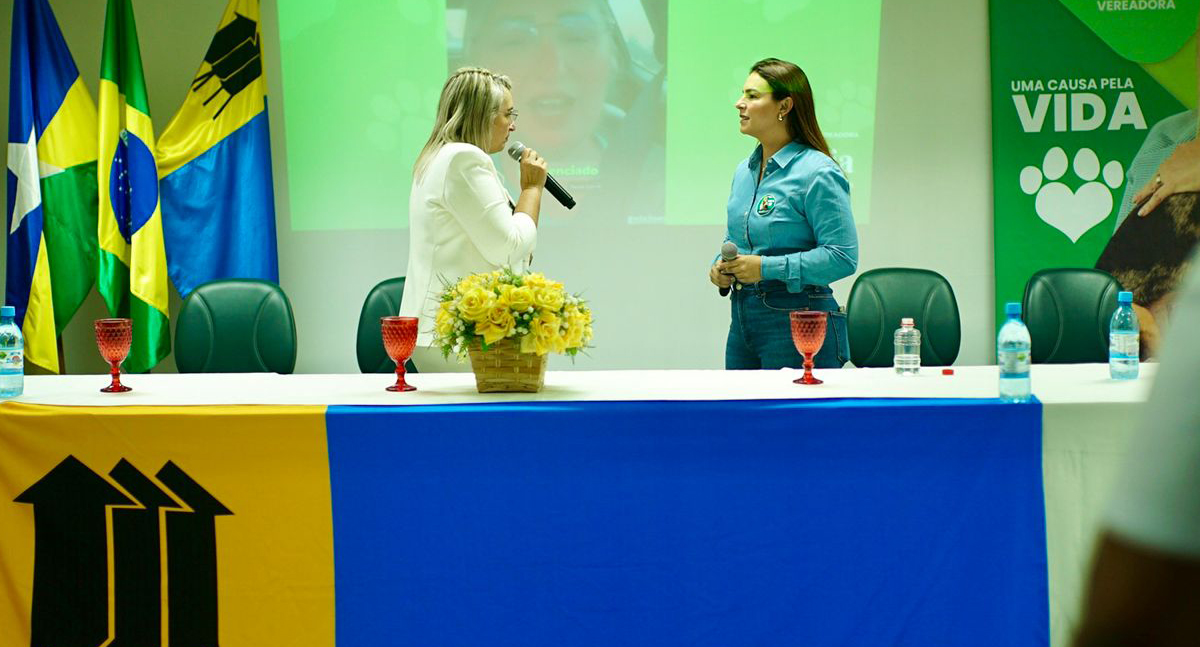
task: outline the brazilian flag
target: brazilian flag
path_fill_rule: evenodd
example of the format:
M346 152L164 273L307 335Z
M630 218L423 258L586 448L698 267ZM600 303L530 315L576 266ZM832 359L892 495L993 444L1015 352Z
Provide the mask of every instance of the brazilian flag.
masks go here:
M127 316L133 319L133 345L124 367L131 372L143 372L153 367L170 352L168 309L168 279L159 199L158 174L154 153L155 144L131 0L108 0L99 86L99 211L98 222L99 250L98 288L113 316Z
M78 71L47 0L16 0L13 7L10 71L9 115L6 303L14 306L24 335L26 360L55 372L60 366L56 340L95 283L97 198L96 169L96 107Z

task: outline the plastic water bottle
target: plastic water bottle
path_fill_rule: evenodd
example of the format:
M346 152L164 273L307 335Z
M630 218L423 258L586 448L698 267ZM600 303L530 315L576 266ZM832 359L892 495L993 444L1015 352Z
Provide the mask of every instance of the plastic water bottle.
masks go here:
M14 321L16 309L12 306L1 306L0 311L0 398L9 398L18 396L23 393L23 370L24 342L22 333Z
M999 366L999 393L1001 400L1008 402L1028 402L1031 397L1030 365L1031 361L1031 342L1029 332L1021 319L1021 303L1008 302L1005 309L1007 319L999 331L997 342L997 354Z
M1109 347L1109 365L1111 379L1137 379L1139 372L1139 339L1140 329L1137 317L1132 307L1132 292L1123 291L1118 293L1118 307L1114 312L1110 322Z
M894 332L894 370L899 375L915 375L919 373L920 359L921 333L914 326L914 320L910 318L902 318L900 327Z

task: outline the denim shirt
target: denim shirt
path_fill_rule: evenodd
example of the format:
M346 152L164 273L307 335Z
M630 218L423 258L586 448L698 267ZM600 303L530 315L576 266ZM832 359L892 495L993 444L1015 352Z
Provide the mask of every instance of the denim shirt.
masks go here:
M805 285L827 286L832 282L853 274L858 263L858 242L849 199L849 184L841 170L832 159L815 149L793 140L768 160L761 184L757 180L762 158L761 145L738 166L733 179L727 209L727 241L735 243L740 254L762 255L762 279L783 281L790 292L801 292Z

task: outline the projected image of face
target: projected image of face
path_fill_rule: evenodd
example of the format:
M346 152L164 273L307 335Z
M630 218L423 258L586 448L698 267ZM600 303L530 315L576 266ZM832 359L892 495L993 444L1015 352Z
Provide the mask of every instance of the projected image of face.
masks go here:
M661 221L664 168L665 112L663 101L666 3L637 0L447 0L447 44L450 70L463 65L482 66L509 77L517 94L515 106L522 118L519 140L545 157L551 173L579 202L569 214L577 220L601 214L610 221L615 216L630 222ZM499 163L500 172L514 182L517 167Z
M592 134L600 121L609 84L614 72L615 54L603 15L592 0L523 0L519 2L487 2L483 21L469 20L464 47L466 57L480 60L509 76L521 92L528 145L537 147L552 161L557 157L598 160L600 149Z

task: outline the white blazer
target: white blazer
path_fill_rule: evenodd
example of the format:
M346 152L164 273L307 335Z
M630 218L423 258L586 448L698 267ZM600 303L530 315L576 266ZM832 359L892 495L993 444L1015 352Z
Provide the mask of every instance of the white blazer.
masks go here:
M434 322L444 279L453 282L472 273L492 271L506 265L519 272L524 270L536 244L536 225L528 214L513 211L511 200L496 171L491 158L476 146L464 143L451 143L443 146L431 159L422 178L413 183L409 207L410 244L406 276L399 316L419 316L417 345L432 346Z

